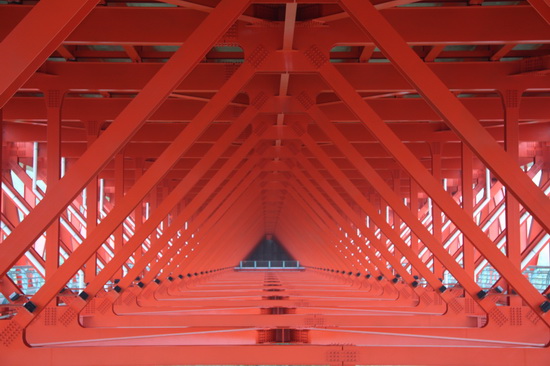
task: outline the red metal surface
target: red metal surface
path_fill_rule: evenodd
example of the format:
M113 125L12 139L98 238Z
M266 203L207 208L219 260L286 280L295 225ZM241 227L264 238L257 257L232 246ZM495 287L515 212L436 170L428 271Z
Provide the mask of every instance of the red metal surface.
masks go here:
M548 1L502 3L485 0L466 1L249 0L92 1L25 0L0 4L0 112L2 144L0 255L0 359L1 365L259 365L547 365L550 359L550 231L550 72L550 26ZM263 240L276 239L301 265L294 269L273 260L253 270L240 262Z

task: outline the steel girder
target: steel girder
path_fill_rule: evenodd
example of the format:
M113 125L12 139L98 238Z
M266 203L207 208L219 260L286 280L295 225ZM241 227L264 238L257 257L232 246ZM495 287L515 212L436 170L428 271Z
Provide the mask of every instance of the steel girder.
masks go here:
M0 5L0 58L6 66L0 94L3 144L0 289L6 303L0 306L0 362L10 364L251 364L381 364L546 365L549 356L548 284L536 279L548 261L549 229L548 123L549 49L548 3L532 1L530 6L416 6L414 1L219 1L162 1L159 8L140 0L127 7L125 1L77 2L61 9L55 0L45 0L35 5ZM238 265L262 238L277 239L301 266L254 271ZM456 20L469 19L469 28Z

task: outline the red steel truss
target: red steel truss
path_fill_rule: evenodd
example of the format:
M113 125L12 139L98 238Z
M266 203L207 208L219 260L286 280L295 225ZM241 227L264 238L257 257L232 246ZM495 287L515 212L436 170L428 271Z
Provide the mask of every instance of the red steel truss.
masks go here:
M550 364L550 4L546 0L514 1L340 0L76 0L0 1L0 112L2 147L0 254L0 365L477 365L544 366ZM279 242L298 261L242 261L263 240Z

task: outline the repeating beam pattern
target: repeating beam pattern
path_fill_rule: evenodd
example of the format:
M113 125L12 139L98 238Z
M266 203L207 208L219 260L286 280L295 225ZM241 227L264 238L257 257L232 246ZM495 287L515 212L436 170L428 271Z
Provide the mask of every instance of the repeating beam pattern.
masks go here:
M177 0L27 1L0 3L0 111L2 150L0 237L0 364L13 365L252 365L256 364L391 365L548 365L550 337L550 28L547 2L505 3L488 0L462 2L322 0ZM244 260L256 245L281 245L294 260Z

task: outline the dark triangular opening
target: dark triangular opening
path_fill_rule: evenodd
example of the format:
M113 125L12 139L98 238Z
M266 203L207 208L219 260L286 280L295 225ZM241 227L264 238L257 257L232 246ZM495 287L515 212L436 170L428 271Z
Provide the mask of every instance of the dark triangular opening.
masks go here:
M296 261L281 244L274 237L269 239L265 238L258 243L254 248L248 255L244 261Z

